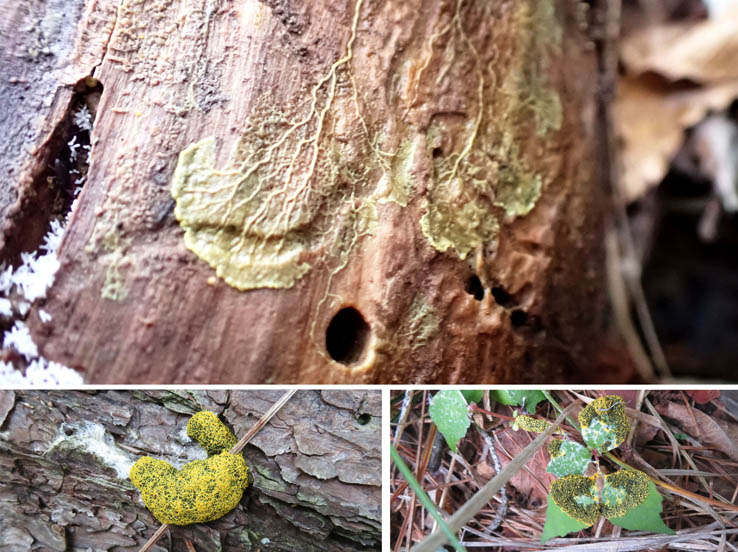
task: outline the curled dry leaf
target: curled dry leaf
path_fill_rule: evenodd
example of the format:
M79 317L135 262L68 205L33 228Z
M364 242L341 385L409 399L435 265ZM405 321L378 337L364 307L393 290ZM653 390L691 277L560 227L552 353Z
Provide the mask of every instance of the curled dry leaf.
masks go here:
M689 408L684 405L670 402L657 408L662 415L678 421L686 432L706 446L712 446L733 459L738 461L738 425L714 418L696 409Z
M648 72L655 72L672 81L684 79L704 84L721 82L738 79L738 65L734 62L738 55L738 9L734 9L722 17L700 21L696 23L678 23L652 26L635 33L623 41L621 47L621 58L629 74L638 74Z
M647 27L624 38L621 44L621 60L627 74L620 80L618 93L614 106L614 124L623 149L623 164L622 188L626 202L635 200L661 181L684 139L684 131L700 122L711 111L725 110L738 95L738 65L734 61L738 56L738 9L721 17L697 22L656 25Z
M673 87L652 74L638 77L625 77L620 81L618 94L613 107L616 131L623 148L622 179L623 195L627 201L634 201L663 179L673 158L684 140L684 131L700 122L710 110L724 110L738 95L738 80L703 88L691 88Z
M720 390L689 390L685 391L687 395L691 397L696 403L700 404L704 404L708 403L712 400L720 397Z

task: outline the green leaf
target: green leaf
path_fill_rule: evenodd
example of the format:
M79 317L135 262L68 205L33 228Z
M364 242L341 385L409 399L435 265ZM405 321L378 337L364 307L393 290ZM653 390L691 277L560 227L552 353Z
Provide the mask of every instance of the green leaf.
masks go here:
M469 404L474 403L481 401L483 394L483 390L461 390L461 392L464 397Z
M439 430L446 440L451 450L455 452L458 441L465 436L470 424L467 401L459 390L441 390L432 398L429 410L429 414Z
M649 478L645 473L637 470L625 469L604 476L601 497L601 513L606 518L622 516L641 504L647 496L649 491Z
M648 493L644 501L638 506L632 509L624 515L620 517L614 517L608 518L610 522L626 529L647 531L655 533L674 534L673 530L666 526L661 518L662 506L662 497L656 488L653 482L649 480L648 485Z
M545 523L541 539L542 544L552 538L562 536L574 531L579 531L591 526L572 518L562 511L549 494L548 499L548 504Z
M536 406L539 402L547 400L540 390L494 390L490 392L497 402L507 405L516 406L524 406L528 412L534 412Z
M625 415L625 404L622 398L614 395L597 398L579 412L579 420L582 436L585 442L590 448L595 449L601 453L611 450L619 446L624 440L629 430L629 424Z
M600 518L600 503L599 490L597 486L597 476L586 477L582 475L568 475L552 482L550 488L550 496L553 501L564 513L580 522L590 526Z
M551 458L546 471L558 477L563 477L567 475L583 475L592 460L591 452L585 447L573 441L563 441L559 439L553 439L548 446L548 450Z

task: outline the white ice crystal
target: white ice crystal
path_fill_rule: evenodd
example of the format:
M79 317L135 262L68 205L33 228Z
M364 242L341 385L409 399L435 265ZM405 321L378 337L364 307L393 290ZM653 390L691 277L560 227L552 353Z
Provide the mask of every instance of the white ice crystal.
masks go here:
M53 283L60 264L56 253L61 242L65 225L54 219L38 251L21 253L21 265L14 269L0 264L0 316L13 317L13 311L24 318L34 301L45 297L48 290ZM16 320L14 326L3 334L2 343L3 349L12 349L25 358L27 364L25 374L10 363L0 362L0 385L56 386L61 385L80 385L84 382L78 372L55 362L51 362L40 356L29 330L23 321ZM43 323L51 320L51 315L40 308L39 315ZM9 297L12 292L16 293Z
M77 158L78 153L77 150L80 145L77 141L77 137L78 136L74 135L67 145L70 151L70 160L74 162Z
M12 317L13 313L12 307L12 303L8 299L4 298L0 298L0 317Z
M83 106L74 114L73 121L76 126L82 130L91 131L93 127L92 118L91 114L87 106Z
M7 267L6 268L4 264L0 266L0 294L7 295L10 291L12 287L13 283L13 267Z
M25 370L25 375L10 363L0 361L0 383L4 386L10 386L56 387L60 385L74 387L82 385L84 382L82 377L78 372L59 363L48 361L42 357L31 360Z
M38 350L25 323L20 321L16 321L15 325L3 335L3 348L10 348L14 349L28 361L30 361L38 356Z

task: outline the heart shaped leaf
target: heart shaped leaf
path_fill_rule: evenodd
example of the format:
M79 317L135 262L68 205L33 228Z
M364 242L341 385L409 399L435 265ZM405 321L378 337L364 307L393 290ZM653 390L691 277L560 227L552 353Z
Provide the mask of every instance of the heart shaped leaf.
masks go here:
M551 458L546 471L558 477L563 477L569 475L583 475L592 460L591 452L585 447L573 441L565 441L558 439L554 439L549 442L548 449Z
M589 525L576 520L568 515L560 509L549 495L548 498L548 505L546 513L546 519L541 539L542 543L552 538L562 536L572 532L587 528Z
M429 407L429 413L438 430L443 435L452 451L456 452L457 443L465 436L470 424L467 401L459 390L449 390L440 390L433 398Z
M648 494L648 485L650 481L644 472L633 470L622 470L605 476L601 496L601 507L602 515L607 518L614 517L620 517L639 505L645 500Z
M570 517L589 526L595 523L600 517L600 499L595 476L587 477L580 475L568 475L552 482L550 489L550 495L555 504Z
M625 404L622 398L614 395L597 398L579 412L579 420L582 436L585 442L589 447L602 453L617 448L624 440L630 428L625 413Z
M631 530L638 530L666 534L674 534L673 530L666 526L661 518L662 506L662 497L656 488L653 482L648 481L648 494L643 502L620 517L610 517L609 521L615 525Z

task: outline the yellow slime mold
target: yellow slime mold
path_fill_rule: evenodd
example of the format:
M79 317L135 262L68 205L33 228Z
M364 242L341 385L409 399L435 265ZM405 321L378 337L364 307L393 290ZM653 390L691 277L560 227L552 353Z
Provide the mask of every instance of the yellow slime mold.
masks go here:
M227 451L236 443L235 435L211 412L203 411L192 417L187 428L188 435L209 452L206 460L195 460L185 465L181 470L177 470L167 462L149 457L140 458L130 470L130 479L140 491L145 505L162 524L183 525L212 521L224 515L237 506L249 482L248 468L241 454L231 454Z

